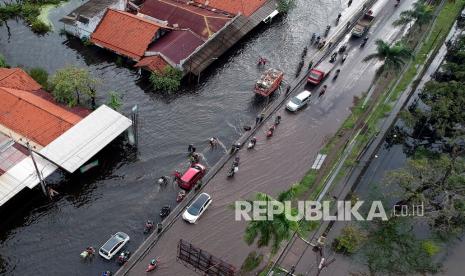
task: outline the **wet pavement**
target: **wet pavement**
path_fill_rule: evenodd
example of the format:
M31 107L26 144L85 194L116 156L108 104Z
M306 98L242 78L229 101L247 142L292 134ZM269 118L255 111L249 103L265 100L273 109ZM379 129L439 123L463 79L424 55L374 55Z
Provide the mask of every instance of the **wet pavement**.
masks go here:
M21 20L8 20L9 33L5 26L0 28L0 51L11 66L42 67L51 73L69 64L87 68L103 82L97 93L97 102L106 103L108 92L114 90L121 94L124 102L122 112L128 115L133 104L139 104L141 122L139 153L135 153L118 141L97 155L102 166L85 174L68 175L59 173L48 179L62 195L52 203L44 200L39 190L27 192L0 210L0 275L96 275L106 269L115 270L119 268L114 261L108 262L98 257L89 262L80 261L79 254L88 245L101 246L113 232L122 231L131 235L129 250L135 250L146 237L142 234L144 221L149 218L159 221L158 210L164 204L175 204L176 187L161 188L154 183L158 177L187 166L185 152L188 143L195 143L210 168L226 153L223 149L209 150L207 137L218 136L223 145L230 145L241 133L242 124L251 124L264 105L264 101L256 101L251 90L260 73L255 64L258 56L264 56L275 66L286 72L285 80L292 81L303 48L308 42L312 32L322 32L327 24L331 24L340 10L345 15L340 1L309 2L301 0L288 16L257 29L221 58L208 70L199 84L183 89L180 93L169 95L152 91L145 80L140 80L135 70L115 66L115 56L95 47L84 47L80 41L59 35L60 25L58 20L83 2L75 0L51 11L50 18L55 26L55 32L44 36L34 35ZM352 102L352 95L362 91L345 92L342 85L332 96L329 92L316 104L312 104L300 114L283 116L283 124L272 139L266 143L261 135L255 153L261 153L253 158L252 152L242 161L240 173L230 182L221 181L208 187L221 192L213 201L221 207L232 201L236 190L241 197L261 189L275 193L301 177L315 157L308 148L317 149L338 127L336 123L349 113L348 108ZM204 219L217 210L208 227L218 233L213 239L229 235L220 221L227 220L224 209L211 208ZM304 133L294 136L302 122L309 126ZM269 154L275 151L284 153L279 163ZM265 177L274 171L276 176L271 185ZM258 162L262 165L254 173L250 162ZM243 235L232 229L231 238ZM300 154L295 157L291 155L299 146ZM238 263L242 256L235 256ZM309 56L316 50L309 50Z
M309 88L314 91L311 102L306 108L294 114L281 110L282 121L272 138L267 139L263 133L272 123L266 123L257 133L258 144L254 150L241 150L239 154L241 159L239 172L231 179L226 178L226 170L230 167L229 163L210 181L203 191L209 193L213 199L213 203L196 225L190 225L179 219L169 229L142 260L128 275L141 275L151 259L157 256L161 257L159 270L156 275L195 275L195 273L176 261L176 252L179 239L183 239L239 268L249 252L255 249L243 243L243 235L246 223L234 221L234 211L229 207L238 199L252 199L256 192L264 192L274 196L302 178L327 140L334 134L348 115L355 96L359 96L368 89L377 66L377 62L363 63L362 58L375 50L374 40L378 38L390 41L398 34L399 29L392 27L392 22L401 11L409 8L409 3L405 2L401 8L396 9L387 2L383 2L386 6L383 13L370 31L370 41L362 51L359 46L360 40L346 38L349 44L349 56L344 65L338 65L342 73L336 81L330 78L324 83L328 85L328 90L324 96L318 99L316 89Z

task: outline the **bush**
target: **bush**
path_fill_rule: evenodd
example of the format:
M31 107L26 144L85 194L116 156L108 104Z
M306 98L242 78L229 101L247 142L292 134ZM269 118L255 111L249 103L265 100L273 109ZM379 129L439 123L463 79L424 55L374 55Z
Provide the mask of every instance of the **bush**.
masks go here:
M422 246L423 248L429 256L432 256L436 254L440 251L440 247L436 245L433 241L429 240L426 240L422 242Z
M279 0L277 10L281 13L288 13L295 5L295 0Z
M6 61L3 55L0 54L0 68L8 68L9 66L6 62Z
M336 252L345 254L349 255L355 253L359 248L365 237L363 235L360 230L356 226L346 225L342 230L341 235L334 240L333 244L333 248Z
M42 68L36 67L37 68L33 68L29 71L29 75L37 82L46 90L48 89L48 72Z
M152 84L154 88L154 89L159 90L171 92L176 91L180 87L182 76L182 72L179 70L172 67L168 65L164 69L162 73L157 73L153 72L150 77L149 79Z
M44 34L50 31L51 29L51 27L45 23L38 19L35 19L32 23L31 28L33 32L40 34Z
M116 92L113 91L109 92L109 99L107 103L108 106L117 111L122 105L123 104L120 95Z

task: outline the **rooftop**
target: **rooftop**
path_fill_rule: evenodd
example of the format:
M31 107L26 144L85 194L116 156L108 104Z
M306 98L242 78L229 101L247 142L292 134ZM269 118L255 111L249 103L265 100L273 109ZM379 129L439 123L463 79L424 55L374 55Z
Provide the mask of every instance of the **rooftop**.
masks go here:
M166 21L171 26L177 24L178 28L190 29L199 36L206 40L213 34L220 30L233 17L222 13L212 11L192 5L188 5L186 2L173 0L147 0L143 5L139 12L162 21Z
M125 0L90 0L85 3L74 10L69 14L61 19L60 21L67 24L73 24L77 21L84 23L89 19L100 15L104 13L107 8L113 6L119 6L124 5Z
M249 16L255 12L259 8L266 3L267 0L193 0L196 2L209 7L225 11L229 13L236 14L240 13L246 16Z
M111 50L117 53L131 58L135 60L140 60L144 55L145 51L150 43L154 40L156 34L161 27L154 22L129 13L112 9L108 9L106 13L94 32L91 36L91 41L100 46Z
M15 89L29 91L33 91L41 89L41 86L24 71L18 68L10 68L12 69L4 68L0 68L0 87L12 88Z
M160 53L170 61L176 64L180 64L181 60L185 59L201 45L205 42L202 39L189 30L173 30L162 37L154 43L147 49L146 54L147 55L158 53Z
M143 57L135 66L135 67L139 67L147 69L153 72L155 72L162 73L164 69L167 65L169 65L163 58L158 55L154 55L156 56Z

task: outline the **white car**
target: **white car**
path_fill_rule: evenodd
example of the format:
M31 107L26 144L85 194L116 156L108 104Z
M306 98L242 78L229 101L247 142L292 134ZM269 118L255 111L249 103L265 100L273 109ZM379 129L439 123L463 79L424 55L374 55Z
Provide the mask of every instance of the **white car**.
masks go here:
M109 260L121 250L124 246L125 244L129 242L130 238L126 233L120 232L115 233L117 234L112 235L110 239L99 249L99 255L108 260Z
M304 90L304 91L293 97L286 105L286 109L292 112L294 112L300 109L304 106L309 102L311 96L311 92L306 90Z
M203 193L199 195L185 211L182 216L184 220L190 223L196 223L196 222L211 203L212 201L210 196L206 193Z

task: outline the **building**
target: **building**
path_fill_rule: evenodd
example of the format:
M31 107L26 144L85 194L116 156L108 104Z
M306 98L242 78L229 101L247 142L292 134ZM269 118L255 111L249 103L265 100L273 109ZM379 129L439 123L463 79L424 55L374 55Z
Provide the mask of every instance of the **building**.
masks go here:
M135 61L135 67L141 68L151 71L160 72L168 65L176 68L185 73L191 73L198 75L215 60L224 53L240 39L271 15L276 15L276 0L163 0L144 0L139 6L130 1L128 5L122 9L109 6L106 12L101 15L95 17L95 23L99 19L99 23L94 27L90 36L90 41L100 47L104 48Z
M100 107L92 112L83 108L70 108L56 103L46 91L25 72L19 68L9 69L1 68L0 73L0 124L0 206L6 202L26 187L32 189L41 182L31 157L31 151L42 179L44 179L60 167L71 173L74 172L131 125L131 121L117 112L105 106Z

